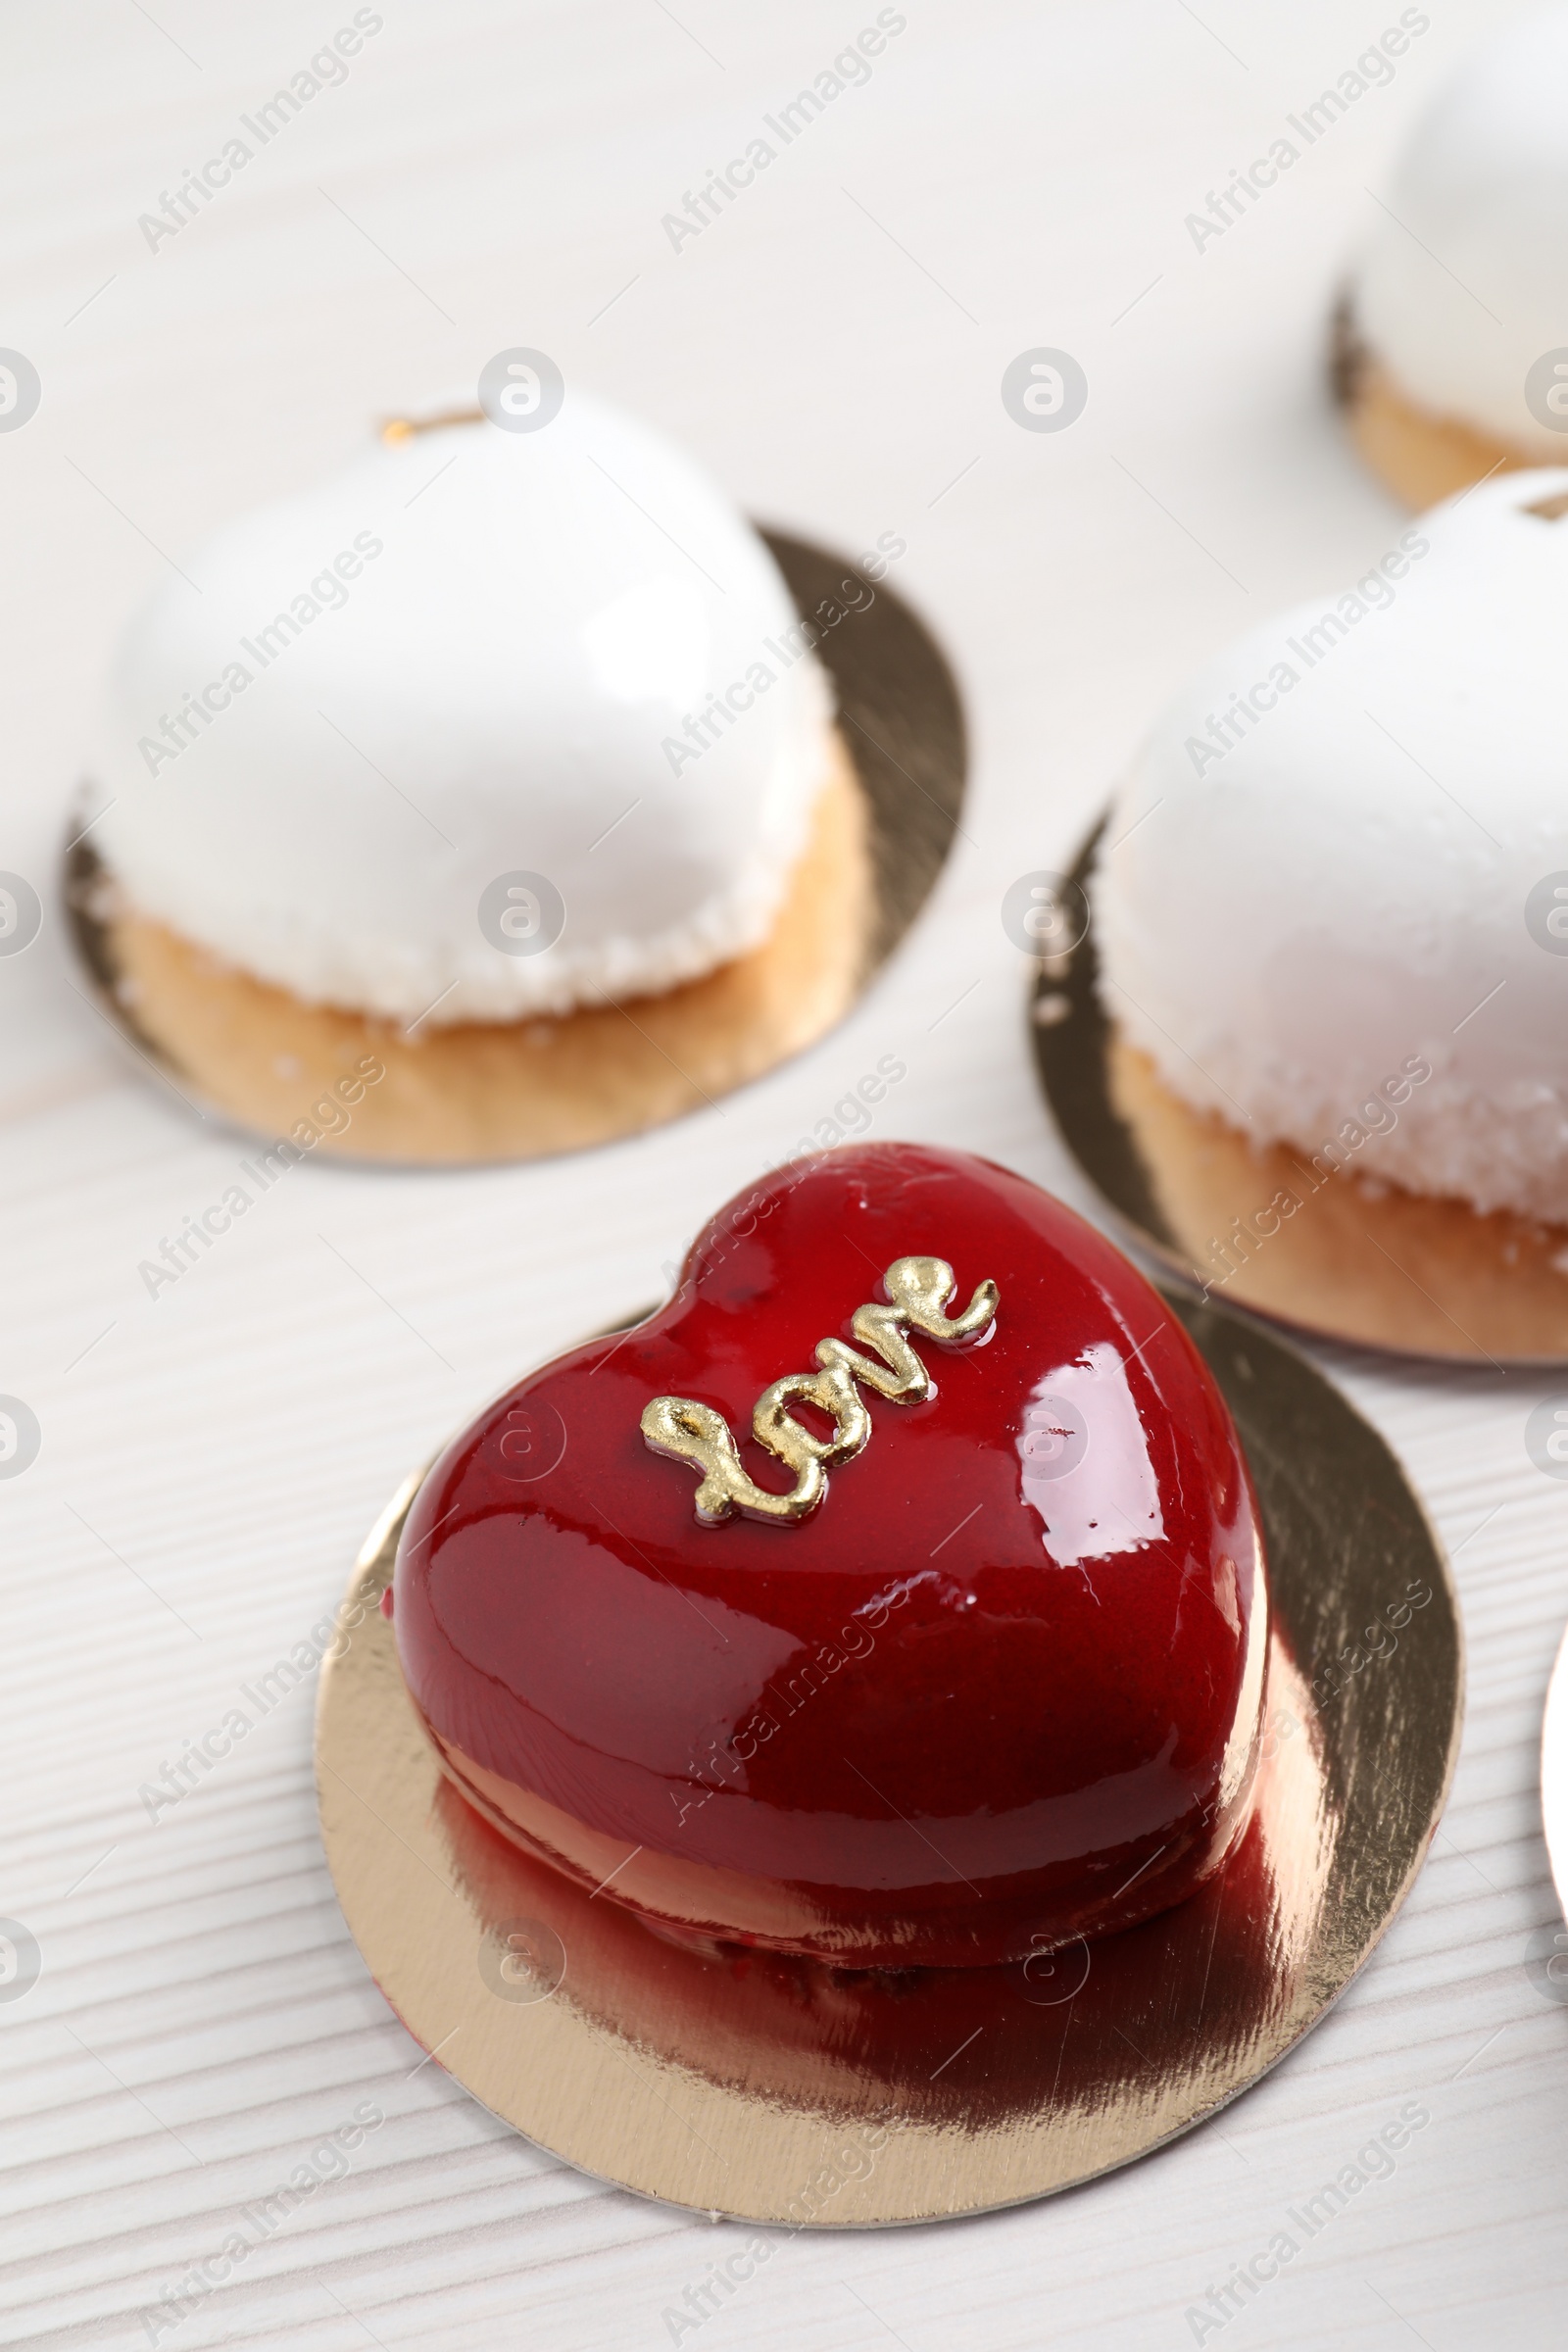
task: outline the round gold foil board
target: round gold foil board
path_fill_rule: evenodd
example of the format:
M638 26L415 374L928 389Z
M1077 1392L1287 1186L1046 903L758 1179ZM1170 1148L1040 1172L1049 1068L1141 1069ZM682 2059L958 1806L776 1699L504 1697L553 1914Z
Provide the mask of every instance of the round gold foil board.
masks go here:
M1329 1168L1287 1147L1260 1149L1220 1119L1194 1111L1168 1090L1150 1059L1119 1036L1098 994L1098 949L1092 925L1071 953L1047 957L1036 969L1031 1004L1033 1046L1040 1084L1072 1156L1132 1238L1207 1295L1320 1337L1400 1352L1497 1364L1568 1361L1568 1227L1538 1224L1504 1212L1482 1216L1461 1200L1424 1197ZM1102 825L1085 845L1070 878L1085 890L1093 871Z
M1228 1314L1173 1299L1234 1410L1263 1505L1275 1616L1264 1755L1253 1815L1223 1870L1188 1902L1126 1934L997 1970L845 1972L760 1953L707 1956L657 1937L606 1893L588 1894L497 1836L447 1783L402 1686L391 1626L377 1608L418 1475L409 1481L366 1543L322 1675L316 1733L324 1847L349 1927L379 1987L413 2035L484 2105L545 2147L611 2182L674 2203L765 2224L862 2227L964 2215L1055 2192L1144 2154L1199 2123L1264 2074L1318 2019L1361 1965L1405 1896L1439 1819L1458 1746L1463 1678L1458 1611L1444 1556L1385 1444L1315 1370L1284 1344Z
M845 561L791 537L763 533L803 616L840 614L816 648L834 682L840 718L811 834L772 932L760 948L704 977L660 995L587 1004L564 1016L412 1028L304 1002L253 978L122 907L86 835L67 853L66 903L76 944L105 1009L132 1047L193 1103L274 1142L308 1119L322 1152L409 1164L453 1164L535 1157L617 1140L699 1108L804 1051L845 1016L919 912L949 854L963 797L966 758L962 709L950 667L924 625L900 598ZM330 1104L318 1121L311 1113L344 1078L354 1087L352 1116ZM368 1087L353 1078L368 1055L382 1071ZM856 582L866 601L850 608L839 593Z

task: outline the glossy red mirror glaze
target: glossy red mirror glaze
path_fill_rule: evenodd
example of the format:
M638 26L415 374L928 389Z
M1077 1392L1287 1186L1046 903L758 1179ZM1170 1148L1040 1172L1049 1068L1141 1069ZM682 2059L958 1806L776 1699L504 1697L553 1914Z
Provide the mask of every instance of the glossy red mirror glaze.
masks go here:
M585 1345L520 1383L450 1446L421 1488L399 1547L394 1622L405 1677L452 1779L499 1829L670 1933L775 1947L862 1966L991 1964L1124 1925L1182 1899L1221 1859L1246 1817L1263 1694L1267 1604L1256 1504L1229 1413L1192 1343L1140 1273L1075 1214L1027 1180L971 1156L886 1144L841 1150L780 1168L705 1229L670 1304L629 1335ZM800 1524L696 1518L697 1467L649 1450L640 1420L656 1396L687 1398L724 1415L755 1483L784 1493L792 1473L751 1437L753 1406L771 1382L812 1368L818 1341L842 1337L896 1259L920 1254L950 1262L955 1318L986 1279L1001 1293L988 1339L951 1348L909 1330L936 1393L917 1404L862 1394L873 1425L862 1452L829 1471L825 1500ZM797 1418L826 1438L832 1423L801 1407Z

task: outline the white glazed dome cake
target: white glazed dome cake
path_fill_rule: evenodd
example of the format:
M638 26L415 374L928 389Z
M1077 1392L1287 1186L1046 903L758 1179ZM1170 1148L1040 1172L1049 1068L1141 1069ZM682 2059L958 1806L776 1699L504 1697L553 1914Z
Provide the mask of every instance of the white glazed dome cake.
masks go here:
M1560 3L1533 12L1477 49L1415 124L1351 274L1348 303L1348 340L1342 375L1357 439L1373 466L1413 505L1424 506L1507 462L1515 466L1560 463L1568 451L1568 368L1558 376L1552 359L1568 359L1568 9Z
M1273 1149L1290 1218L1330 1177L1365 1182L1365 1196L1451 1202L1527 1224L1568 1225L1568 705L1561 651L1568 638L1568 469L1505 475L1423 518L1352 590L1312 600L1233 643L1175 698L1111 810L1093 895L1102 1001L1121 1046L1132 1050L1163 1099L1208 1117L1258 1153ZM1270 1198L1256 1175L1242 1180L1254 1200Z
M171 574L127 634L115 668L98 762L99 849L141 910L302 999L438 1025L566 1009L603 992L643 994L691 978L758 944L777 912L823 777L829 692L815 658L779 659L797 617L771 555L720 491L680 450L601 403L577 394L545 431L521 435L465 423L377 447L332 482L253 514L195 550L186 566L200 593ZM557 946L526 958L495 952L474 915L487 885L509 869L538 870L563 896L566 923ZM737 679L751 707L692 733L698 714Z
M248 515L198 547L128 628L111 677L92 774L89 840L113 885L122 995L152 1041L247 1124L273 1125L288 1104L270 1086L341 1060L360 1024L408 1066L360 1117L357 1148L422 1156L455 1157L555 1147L669 1114L672 1065L705 1095L790 1050L843 1009L858 941L858 801L833 722L832 693L770 552L710 476L664 438L600 401L574 392L545 429L514 434L476 419L386 439L334 479ZM678 1027L640 1071L627 1067L626 1001ZM842 939L808 986L795 966L823 964L821 922L833 916ZM495 1058L512 1044L523 1058L508 1081Z

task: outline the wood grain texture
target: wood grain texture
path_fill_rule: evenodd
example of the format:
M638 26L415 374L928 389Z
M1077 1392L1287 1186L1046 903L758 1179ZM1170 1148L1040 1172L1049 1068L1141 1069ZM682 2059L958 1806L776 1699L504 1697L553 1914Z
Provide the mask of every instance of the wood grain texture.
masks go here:
M307 1675L177 1803L150 1819L140 1792L323 1618L372 1516L405 1471L521 1365L649 1298L710 1207L812 1132L882 1054L906 1064L872 1132L967 1145L1081 1198L1034 1093L1023 1024L1024 965L998 918L1009 883L1064 862L1182 672L1272 608L1362 572L1404 524L1344 444L1319 381L1325 318L1402 124L1494 10L1461 0L1218 241L1198 250L1184 220L1362 52L1386 21L1340 0L1303 15L1226 0L906 5L906 27L701 234L674 249L661 221L834 59L877 10L709 0L384 5L384 26L178 235L149 250L137 219L301 69L353 10L74 0L7 18L3 338L39 368L44 404L0 449L6 763L0 863L48 887L89 739L90 691L127 612L175 563L197 583L204 531L346 461L374 417L471 381L492 352L523 341L689 440L754 514L857 556L889 531L908 542L892 576L937 630L963 680L977 764L958 850L924 916L843 1030L724 1105L644 1139L554 1164L421 1176L304 1163L156 1298L137 1267L231 1182L244 1147L122 1052L79 989L57 919L1 969L0 1184L5 1239L0 1385L39 1415L39 1458L0 1488L6 1801L2 1909L38 1936L44 1975L0 2016L0 2342L126 2352L150 2339L138 2317L368 2100L386 2118L162 2344L656 2352L674 2307L742 2235L604 2188L502 2130L414 2049L366 1975L331 1897L315 1826ZM1568 2277L1568 2017L1525 1965L1530 1935L1554 1917L1534 1773L1543 1696L1568 1606L1568 1491L1532 1468L1522 1428L1551 1380L1408 1367L1325 1349L1320 1358L1396 1446L1453 1551L1469 1636L1469 1717L1455 1794L1426 1872L1372 1966L1310 2039L1214 2127L1081 2193L978 2222L849 2238L797 2236L681 2343L708 2352L1024 2352L1192 2344L1192 2311L1410 2100L1431 2122L1207 2341L1250 2347L1555 2345ZM1067 433L1021 433L997 395L1007 362L1041 344L1080 358L1091 403Z

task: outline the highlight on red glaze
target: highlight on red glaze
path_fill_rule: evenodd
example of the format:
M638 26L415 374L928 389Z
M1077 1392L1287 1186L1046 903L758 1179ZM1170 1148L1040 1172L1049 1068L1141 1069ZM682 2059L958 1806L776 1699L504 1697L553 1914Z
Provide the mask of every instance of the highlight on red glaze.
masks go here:
M673 1299L633 1333L582 1346L506 1393L450 1446L420 1488L398 1548L394 1628L405 1678L448 1774L472 1804L514 1841L676 1936L775 1948L857 1967L996 1964L1130 1924L1181 1900L1221 1862L1247 1816L1263 1699L1267 1604L1258 1511L1234 1427L1206 1366L1152 1288L1102 1236L1036 1185L974 1156L890 1143L841 1149L783 1166L713 1218L692 1249ZM914 1404L864 1394L874 1430L862 1452L831 1470L826 1499L802 1522L697 1521L694 1468L648 1450L639 1419L654 1396L689 1398L724 1416L754 1481L783 1492L790 1475L750 1434L757 1397L884 1294L881 1273L907 1255L947 1259L960 1303L989 1279L1001 1300L985 1344L948 1348L914 1333L934 1393Z

